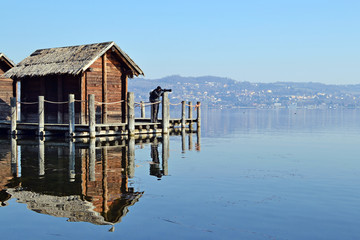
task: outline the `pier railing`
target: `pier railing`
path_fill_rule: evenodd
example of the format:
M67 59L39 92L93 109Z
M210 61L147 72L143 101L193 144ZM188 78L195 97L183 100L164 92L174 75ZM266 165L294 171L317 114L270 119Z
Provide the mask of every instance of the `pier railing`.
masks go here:
M87 123L83 123L83 121L79 124L75 124L76 114L80 115L84 113L85 108L80 112L75 112L75 103L84 101L76 100L74 94L69 94L68 101L60 102L54 102L44 99L44 96L38 96L38 102L21 102L21 104L38 104L37 119L37 123L27 124L26 129L32 130L36 130L36 135L42 136L46 135L45 131L50 128L54 130L66 132L66 135L70 137L85 136L92 138L101 135L122 135L127 134L131 136L136 134L156 132L168 133L170 128L180 127L183 129L188 128L193 131L193 123L197 124L198 131L201 125L201 115L200 102L193 106L192 102L170 103L167 92L163 93L162 101L154 103L144 102L145 101L135 102L134 92L128 92L126 100L115 102L95 102L95 94L89 94L87 101L85 101L87 119ZM100 124L96 123L96 105L119 104L126 103L126 116L125 121L113 123L107 123L107 113L104 115ZM68 123L45 123L45 110L44 103L55 104L68 104ZM18 103L15 98L11 98L11 110L10 133L15 136L18 134L19 126L24 123L18 120ZM162 104L162 119L155 123L151 121L152 117L146 118L146 114L145 107L154 105L152 104ZM181 105L181 119L170 119L170 105ZM135 109L140 109L140 118L135 119ZM75 134L80 126L82 134ZM59 111L62 107L58 109L58 117L64 113ZM196 118L193 118L193 109L197 114ZM188 108L188 116L186 116L186 108ZM82 115L79 119L83 119Z

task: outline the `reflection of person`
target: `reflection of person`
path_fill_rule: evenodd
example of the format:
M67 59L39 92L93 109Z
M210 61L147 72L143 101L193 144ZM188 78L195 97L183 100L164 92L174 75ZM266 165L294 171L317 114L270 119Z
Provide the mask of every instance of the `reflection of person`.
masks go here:
M163 94L165 92L170 92L173 90L169 89L162 89L159 85L157 88L150 92L149 102L153 103L151 106L152 117L151 122L157 122L158 120L158 114L160 98Z
M151 146L151 154L152 162L150 165L150 175L158 177L158 179L159 181L162 176L162 173L160 167L160 163L158 149L158 145L157 143L153 143Z
M5 206L8 204L5 202L11 198L11 194L7 193L6 190L1 190L0 193L0 198L1 206Z

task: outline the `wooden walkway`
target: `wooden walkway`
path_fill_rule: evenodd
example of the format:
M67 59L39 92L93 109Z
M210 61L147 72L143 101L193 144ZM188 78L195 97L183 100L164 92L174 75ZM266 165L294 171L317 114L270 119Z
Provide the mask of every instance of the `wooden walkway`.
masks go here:
M201 121L200 102L193 106L190 101L187 105L183 100L182 102L181 119L170 119L170 103L168 97L167 92L164 93L162 98L162 118L156 123L151 122L151 118L145 118L145 104L134 102L134 93L129 92L127 100L127 114L126 123L96 123L95 114L95 96L92 94L89 95L89 111L87 124L79 124L75 123L75 104L74 95L70 94L68 103L69 107L69 123L45 123L45 118L44 97L39 95L38 106L38 122L34 123L23 122L17 120L17 102L15 98L11 98L11 121L0 121L0 128L13 136L22 135L36 135L41 137L58 135L73 138L86 137L121 136L127 135L132 136L143 134L150 135L173 132L176 129L187 129L192 132L196 123L196 131L200 131ZM140 105L141 114L141 118L135 118L135 104ZM196 118L193 118L193 107L195 107L197 115ZM188 106L188 116L186 116L186 106Z
M95 124L95 137L112 136L123 136L129 134L128 127L128 123L110 123L106 124ZM137 118L135 121L135 128L134 133L135 135L142 134L151 135L156 134L163 133L162 120L160 119L158 123L151 123L150 119ZM45 123L44 126L44 130L45 136L52 136L56 135L69 137L69 124ZM17 122L16 127L17 134L32 135L37 135L39 127L39 123L31 123ZM74 133L71 137L90 137L89 126L88 124L75 124L75 128ZM181 119L169 119L169 132L177 132L181 130ZM186 128L192 132L195 130L194 126L197 122L197 119L185 119ZM0 129L7 131L10 131L11 125L11 121L0 121Z

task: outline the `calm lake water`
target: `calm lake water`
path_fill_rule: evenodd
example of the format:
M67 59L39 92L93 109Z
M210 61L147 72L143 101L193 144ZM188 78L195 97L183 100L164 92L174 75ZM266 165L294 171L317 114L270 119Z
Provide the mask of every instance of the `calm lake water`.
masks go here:
M0 180L1 198L6 201L0 209L0 228L7 239L302 239L360 239L360 203L360 110L250 110L203 110L201 138L195 134L153 138L149 140L117 140L102 144L97 142L79 143L20 140L16 143L8 139L1 140L0 161Z

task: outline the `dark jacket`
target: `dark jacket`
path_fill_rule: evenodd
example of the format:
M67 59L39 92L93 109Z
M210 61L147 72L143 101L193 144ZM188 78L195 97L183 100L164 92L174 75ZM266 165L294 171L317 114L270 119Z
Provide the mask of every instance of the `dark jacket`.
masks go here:
M156 102L160 101L160 97L163 95L164 91L162 88L160 91L157 91L157 89L154 89L154 90L150 92L150 94L149 101L152 102Z

